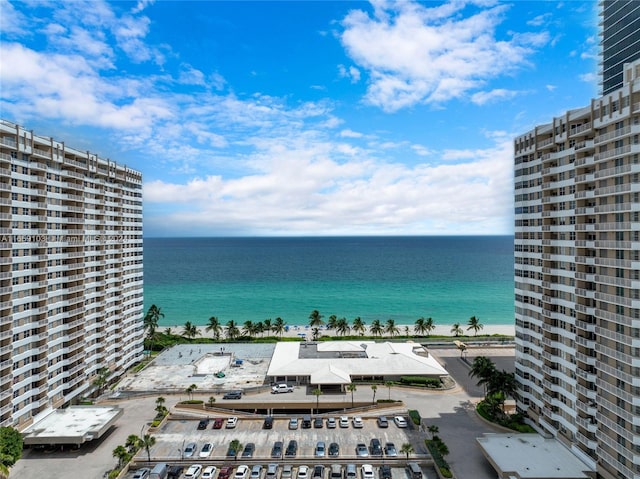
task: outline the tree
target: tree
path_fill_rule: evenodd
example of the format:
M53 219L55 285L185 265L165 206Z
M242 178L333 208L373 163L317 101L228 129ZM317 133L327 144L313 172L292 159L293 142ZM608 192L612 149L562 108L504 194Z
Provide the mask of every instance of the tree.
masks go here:
M199 329L198 329L196 325L192 324L190 321L186 321L183 327L183 331L182 336L183 336L188 339L192 339L201 334Z
M316 388L312 390L312 393L315 397L316 395L316 415L319 411L319 398L321 394L322 396L322 392L320 388Z
M113 457L118 458L118 468L122 468L131 458L131 455L123 445L119 445L114 449L112 453Z
M449 332L453 333L456 338L462 334L463 334L463 330L460 326L460 323L454 323L452 326L451 331Z
M400 449L400 452L406 455L406 458L408 462L409 456L410 454L414 452L414 450L413 446L409 443L403 443Z
M248 320L244 322L242 329L243 334L250 337L252 336L255 330L255 326L253 322L250 320Z
M270 318L263 321L263 330L268 333L272 331L272 321Z
M421 317L415 321L414 330L414 332L418 335L424 335L426 331L425 326L425 317Z
M390 402L390 399L391 389L394 384L392 381L386 381L384 384L384 386L388 388L388 399Z
M151 460L150 453L150 449L154 446L156 442L156 438L148 434L145 434L140 440L140 446L144 448L146 450L148 458L148 462L152 461Z
M371 388L373 392L373 395L372 404L375 404L375 400L377 389L378 388L377 385L373 384L375 385L371 385Z
M435 425L430 425L428 428L428 432L431 434L432 438L432 440L439 431L439 427Z
M237 460L237 456L243 446L242 445L238 439L235 439L230 442L229 449L230 450L234 452L234 460Z
M341 317L343 318L338 319L335 327L336 331L340 336L344 336L344 335L349 333L351 328L350 329L348 321L345 317Z
M150 307L143 319L143 327L146 332L147 330L147 337L150 342L150 350L154 349L153 348L153 342L155 338L160 318L164 318L164 313L161 312L161 308L159 308L154 304L150 306Z
M130 434L127 438L125 445L128 451L131 455L133 455L137 452L140 447L141 438L134 434Z
M156 399L155 405L156 403L156 407L155 409L158 414L163 416L166 414L167 408L164 406L165 402L165 398L161 396Z
M8 469L14 465L21 457L23 448L23 441L21 433L17 430L11 427L0 427L0 465L6 468L7 478L9 473Z
M438 451L443 458L449 454L449 450L445 443L441 440L437 440L439 441L436 441L436 447Z
M352 409L354 406L354 393L357 389L357 388L356 384L352 383L351 383L347 386L347 390L351 393Z
M471 330L473 329L475 333L474 335L477 335L478 331L482 329L483 329L483 325L480 322L479 318L475 317L477 316L472 316L469 320L467 324L468 324L467 330Z
M215 316L211 316L208 320L207 326L204 331L213 333L213 339L217 341L220 339L221 334L222 330L222 326L219 321L219 319Z
M518 389L518 385L514 373L509 373L504 370L498 371L494 369L486 384L487 384L486 392L487 396L493 396L498 402L498 403L504 413L504 403L507 397L514 397Z
M337 323L337 316L334 314L333 314L328 318L326 329L328 330L332 330L336 329Z
M310 313L309 318L310 319L309 326L312 328L313 340L317 340L319 336L319 328L324 324L323 317L318 310L314 310Z
M216 401L215 397L214 396L210 396L208 400L208 405L209 407L213 407Z
M399 330L397 326L395 324L395 320L394 320L390 318L387 321L384 329L386 333L388 333L392 338L398 334L399 334Z
M193 396L193 392L197 389L197 385L196 384L192 384L188 387L185 390L189 396L189 399L192 400Z
M361 336L363 336L366 330L366 323L358 316L353 320L353 324L352 326L353 330L359 334Z
M282 336L286 328L285 329L286 324L282 318L278 317L277 317L272 327L273 328L273 332L278 335L282 338Z
M484 356L478 356L473 360L469 374L470 377L477 377L479 380L477 386L484 385L485 393L485 397L487 394L487 386L491 378L495 372L495 366L493 362L488 358Z
M108 378L112 372L107 367L103 367L98 370L96 379L91 383L98 388L98 394L102 394L108 382Z
M373 320L370 329L370 333L374 336L381 336L384 331L384 329L382 325L381 324L380 320L376 319L377 320Z
M227 322L226 327L226 334L227 338L231 340L235 340L240 334L240 331L235 322L235 321L231 320Z

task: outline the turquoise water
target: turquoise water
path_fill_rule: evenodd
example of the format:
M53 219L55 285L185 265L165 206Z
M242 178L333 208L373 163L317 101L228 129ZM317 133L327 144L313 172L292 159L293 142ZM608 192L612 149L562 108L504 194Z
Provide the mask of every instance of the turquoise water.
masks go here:
M332 314L349 319L359 316L368 323L375 319L385 320L392 318L399 324L413 323L419 316L432 317L437 324L465 323L471 315L478 316L483 324L513 324L513 237L374 237L352 238L145 238L145 309L155 303L166 316L161 322L163 326L183 324L186 320L203 326L211 315L225 323L231 319L240 323L282 317L288 325L307 325L309 313L316 308L326 318Z

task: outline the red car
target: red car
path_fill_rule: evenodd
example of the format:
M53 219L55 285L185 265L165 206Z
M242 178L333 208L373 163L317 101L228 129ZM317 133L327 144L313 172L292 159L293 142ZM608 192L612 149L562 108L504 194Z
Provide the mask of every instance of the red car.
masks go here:
M224 423L223 419L221 418L216 418L213 420L213 424L212 428L215 429L220 429L223 427Z
M233 470L233 466L230 466L226 465L221 467L218 475L218 479L229 479Z

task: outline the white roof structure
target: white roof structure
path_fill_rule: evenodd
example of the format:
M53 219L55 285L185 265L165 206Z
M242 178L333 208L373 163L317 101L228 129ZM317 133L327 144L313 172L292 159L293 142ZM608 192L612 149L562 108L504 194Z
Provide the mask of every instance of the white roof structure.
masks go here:
M115 422L124 413L121 408L114 406L72 406L67 408L54 410L34 423L22 432L24 444L29 445L58 444L81 444L101 437Z
M364 341L329 341L317 343L281 342L276 345L267 373L268 377L280 377L309 376L311 384L351 384L351 377L366 376L424 376L439 377L448 375L447 371L431 356L416 354L425 350L418 344L409 342L401 343Z
M485 456L495 469L499 478L512 479L587 479L592 476L587 474L593 471L559 441L554 438L546 438L536 433L530 434L506 433L508 434L486 434L476 439Z

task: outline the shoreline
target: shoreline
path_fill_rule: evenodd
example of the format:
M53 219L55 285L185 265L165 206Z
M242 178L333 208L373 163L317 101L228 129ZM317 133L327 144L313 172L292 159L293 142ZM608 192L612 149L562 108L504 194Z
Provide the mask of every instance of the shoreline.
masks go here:
M494 335L515 336L515 324L511 325L483 325L482 329L478 331L478 335ZM287 332L286 330L281 337L289 337L312 338L312 328L307 326L295 325L290 325ZM434 330L429 333L429 336L444 336L455 337L451 332L451 325L436 325ZM394 338L400 338L404 337L405 327L409 327L409 335L414 337L415 333L413 324L397 324L399 334ZM158 326L157 331L164 332L167 328L171 328L173 334L180 335L184 328L184 324L180 325ZM467 339L475 337L474 330L467 330L467 324L460 324L463 333L460 337ZM341 336L337 334L335 330L328 330L323 326L320 330L320 336L331 336L339 339ZM212 334L206 331L206 326L197 325L196 327L200 333L197 338L207 337L211 338ZM391 338L388 334L383 334L379 339ZM369 335L369 325L364 335ZM238 325L239 329L242 330L242 325ZM225 337L223 332L221 337Z

